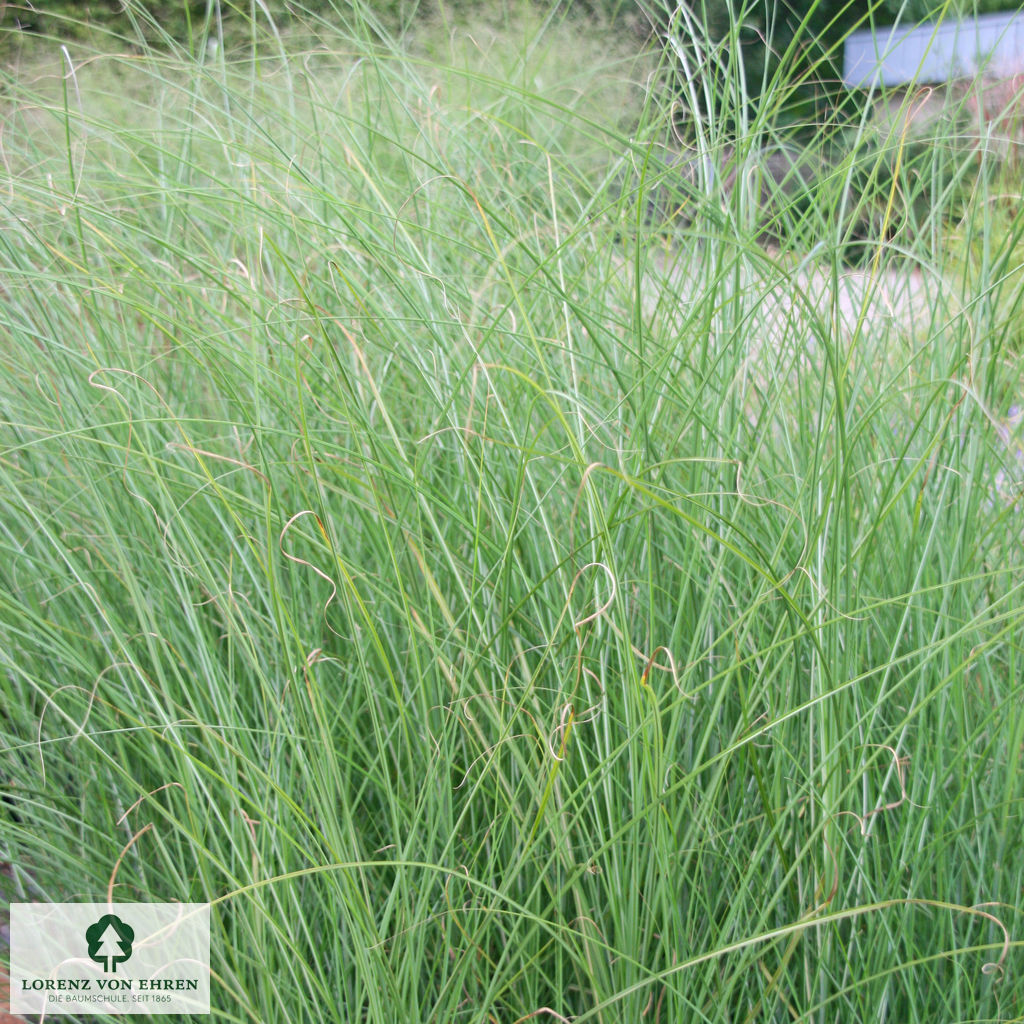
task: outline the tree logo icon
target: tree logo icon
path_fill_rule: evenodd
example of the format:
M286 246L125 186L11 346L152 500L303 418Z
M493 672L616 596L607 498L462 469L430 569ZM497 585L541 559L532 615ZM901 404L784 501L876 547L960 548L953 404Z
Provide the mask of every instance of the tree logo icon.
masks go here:
M85 935L90 959L102 965L105 972L116 972L116 964L126 962L132 955L132 945L135 936L134 929L114 914L106 914L87 929Z

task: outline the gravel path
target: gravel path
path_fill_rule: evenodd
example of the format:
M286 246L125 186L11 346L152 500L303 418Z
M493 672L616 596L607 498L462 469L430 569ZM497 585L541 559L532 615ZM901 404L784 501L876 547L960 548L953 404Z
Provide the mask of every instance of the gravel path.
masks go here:
M738 313L732 276L712 286L705 271L683 252L665 247L650 254L641 288L643 312L650 328L658 334L692 331L693 320L688 316L694 302L701 309L700 322L706 322L708 301L730 306L728 315L720 318L731 345L738 339L745 347L745 364L756 375L772 376L776 387L798 361L805 369L816 363L822 349L816 342L824 329L842 345L856 338L857 351L874 360L892 360L891 365L904 366L941 337L945 325L963 310L953 290L940 279L907 262L878 271L844 268L836 275L824 266L787 269L782 263L752 261L740 277L741 298ZM990 484L994 500L1024 508L1024 402L1005 408L985 410L994 432L993 443L1004 452L993 468ZM632 290L633 265L624 260L619 265L622 282Z
M851 337L862 319L862 330L893 328L902 333L911 333L930 323L936 301L950 298L949 292L915 266L887 268L874 275L868 270L843 268L836 279L825 266L786 270L767 261L761 269L752 264L744 273L743 286L752 311L756 313L757 332L761 340L779 342L811 320L828 322ZM684 252L662 249L651 253L642 287L644 315L656 319L676 315L665 307L667 302L680 306L684 315L688 298L693 294L696 269ZM632 266L623 260L620 268L628 281L632 275Z

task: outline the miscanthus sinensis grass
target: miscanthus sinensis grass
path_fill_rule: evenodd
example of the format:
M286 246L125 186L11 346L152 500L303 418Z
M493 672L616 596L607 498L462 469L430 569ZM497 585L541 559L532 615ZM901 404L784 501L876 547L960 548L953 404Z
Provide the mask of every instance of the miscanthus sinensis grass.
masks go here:
M975 199L952 230L940 180L915 178L939 197L925 224L900 221L891 181L872 174L884 219L854 274L842 214L860 150L820 183L816 203L782 253L759 246L739 198L716 199L688 231L668 235L645 226L654 155L672 139L665 76L680 74L675 50L637 61L565 19L435 27L400 45L375 38L356 15L344 28L310 20L299 42L257 23L246 40L139 51L115 37L67 48L45 41L5 71L0 304L0 569L5 890L11 900L213 901L214 1017L255 1021L784 1020L1010 1020L1021 1010L1021 522L1006 412L1020 388L1019 337L1006 300L1019 228L994 230L987 157L940 173L978 174ZM970 237L975 269L957 278L956 237ZM776 130L770 101L744 130L767 137ZM595 55L583 74L561 57L571 45Z

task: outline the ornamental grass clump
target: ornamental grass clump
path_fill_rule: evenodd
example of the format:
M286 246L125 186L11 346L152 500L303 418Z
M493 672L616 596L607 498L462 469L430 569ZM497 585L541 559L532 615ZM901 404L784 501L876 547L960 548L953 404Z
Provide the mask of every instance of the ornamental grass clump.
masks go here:
M216 24L196 23L192 41L150 50L109 34L88 45L45 39L4 71L0 325L0 706L3 884L9 901L211 902L214 1018L257 1021L788 1020L1006 1020L1020 1004L1022 751L1020 522L996 474L1019 474L1000 430L1022 382L1005 296L1005 225L980 203L964 230L984 258L967 265L939 207L925 231L895 242L883 221L851 271L847 207L855 157L818 182L784 248L763 246L757 220L739 197L675 235L645 221L649 181L624 191L623 175L671 133L672 101L656 84L680 72L672 45L638 57L615 44L581 73L558 56L585 29L555 14L481 29L461 23L395 42L359 8L276 32L255 7L248 31L207 46ZM734 145L778 136L785 81L780 77ZM738 118L743 88L689 72ZM885 204L891 194L875 175L857 202ZM483 45L501 49L501 75L476 61Z

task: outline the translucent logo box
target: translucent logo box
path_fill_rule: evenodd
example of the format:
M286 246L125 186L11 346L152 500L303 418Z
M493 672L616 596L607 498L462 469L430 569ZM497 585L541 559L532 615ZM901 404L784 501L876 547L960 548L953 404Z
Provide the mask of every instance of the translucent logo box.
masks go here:
M210 1010L209 936L210 932L210 904L150 903L61 903L39 904L14 903L10 908L10 991L12 1014L208 1014Z

